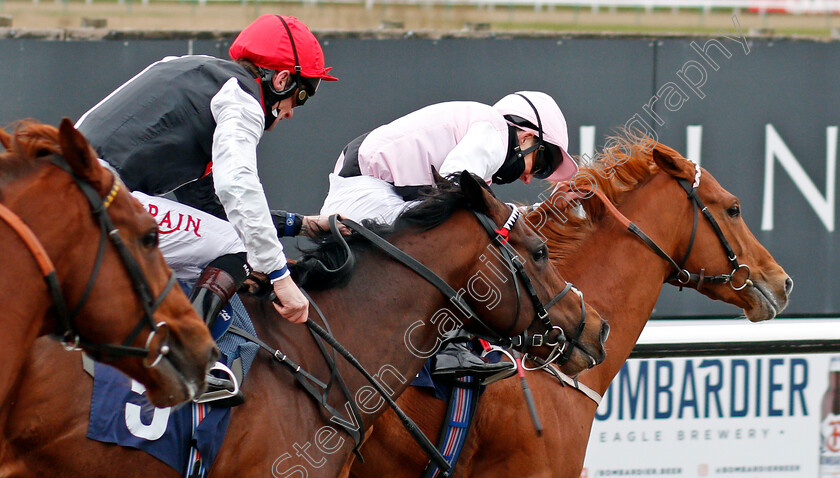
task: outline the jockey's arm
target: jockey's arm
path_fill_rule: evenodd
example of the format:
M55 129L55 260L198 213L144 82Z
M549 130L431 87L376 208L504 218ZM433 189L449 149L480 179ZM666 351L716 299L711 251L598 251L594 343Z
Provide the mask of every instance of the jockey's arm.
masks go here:
M466 170L482 178L489 184L493 174L501 168L507 155L506 146L503 136L491 123L483 121L472 124L464 136L453 149L449 152L441 165L439 172L444 177Z
M242 238L248 252L248 261L254 270L268 274L281 305L274 304L281 315L292 322L304 322L308 316L308 303L290 277L283 248L277 236L263 188L260 182L257 170L257 145L263 133L264 123L262 108L256 100L242 90L236 79L230 79L211 101L211 109L217 124L214 132L212 150L214 186L230 222Z

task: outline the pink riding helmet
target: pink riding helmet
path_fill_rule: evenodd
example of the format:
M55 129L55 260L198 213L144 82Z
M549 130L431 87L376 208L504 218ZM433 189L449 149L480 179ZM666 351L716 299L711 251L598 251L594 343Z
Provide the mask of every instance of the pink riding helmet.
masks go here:
M535 126L541 124L543 141L556 146L562 153L562 159L554 171L544 179L557 182L569 180L578 172L578 165L568 153L568 132L565 117L554 99L550 96L542 92L530 91L520 91L505 96L492 106L500 113L506 116L510 115L520 117ZM540 131L518 124L513 124L518 128L531 132L538 136Z

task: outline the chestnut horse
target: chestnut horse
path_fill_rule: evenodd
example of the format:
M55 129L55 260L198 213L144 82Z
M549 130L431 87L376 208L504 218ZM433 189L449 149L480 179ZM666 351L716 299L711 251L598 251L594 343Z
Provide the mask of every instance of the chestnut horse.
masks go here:
M0 280L0 303L3 307L0 341L0 405L3 415L10 413L8 399L36 337L56 333L67 346L81 347L141 382L147 388L150 401L163 407L190 400L203 388L206 370L219 354L212 339L181 289L173 290L174 278L157 247L157 224L113 174L102 167L84 137L65 118L58 129L29 119L19 122L12 135L0 129L0 142L6 151L0 154L0 237L4 265Z
M673 264L653 253L650 247L629 231L623 217L629 218L671 258L684 258L683 271L703 272L703 276L681 272L679 280L711 298L738 306L751 321L771 320L786 307L793 281L751 233L741 217L739 200L720 186L704 169L699 177L694 165L670 148L650 141L633 146L629 156L612 149L589 168L582 169L579 184L590 182L606 201L585 192L583 201L559 188L527 218L548 241L552 260L581 289L596 308L610 318L611 332L607 345L608 355L605 363L579 375L579 381L602 396L629 356L658 298L663 282L677 277ZM507 380L491 385L481 397L476 413L474 424L457 464L454 476L506 477L513 476L577 478L581 474L588 438L598 405L586 395L542 371L526 375L544 427L542 437L536 437L518 380ZM362 450L366 463L353 463L352 476L420 477L428 461L400 428L392 413L386 413L377 423ZM446 404L420 389L411 387L398 399L398 405L414 412L413 417L428 436L437 436L446 411ZM698 196L708 208L721 232L721 237L702 216L694 223L696 207L676 179L684 179L691 186L699 178ZM735 266L728 258L721 238L727 240L737 257ZM585 215L574 209L579 203ZM611 213L613 203L620 213Z
M419 206L406 211L388 237L390 241L461 292L462 297L495 334L544 331L542 322L533 318L538 307L524 296L523 278L516 279L498 254L497 246L475 215L485 214L496 228L509 227L509 243L522 262L541 302L554 298L566 285L548 259L546 246L528 225L470 175L462 173L459 186L445 182ZM454 304L426 280L371 245L350 237L356 259L355 271L336 286L312 291L319 284L307 284L314 302L329 320L334 337L347 346L393 397L401 393L435 348L443 331L459 322ZM20 403L0 438L0 476L59 476L178 477L179 473L143 452L86 439L92 382L82 371L78 355L70 355L49 343L40 343L28 362L18 395ZM209 472L210 477L337 476L344 468L354 444L284 368L278 366L267 353L259 353L244 383L245 403L233 409L225 440ZM325 382L331 374L307 327L291 324L279 317L270 302L243 295L243 300L260 337ZM606 324L589 308L579 345L570 355L569 366L579 371L602 361ZM357 372L339 358L338 367L363 415L363 426L369 426L383 411L383 404ZM570 337L578 328L583 300L572 292L548 309L552 324L561 325ZM328 402L346 416L342 419L352 423L348 399L333 385ZM471 318L463 326L484 334L489 332ZM314 253L326 260L329 242ZM59 359L61 366L50 365ZM35 424L30 418L41 417Z

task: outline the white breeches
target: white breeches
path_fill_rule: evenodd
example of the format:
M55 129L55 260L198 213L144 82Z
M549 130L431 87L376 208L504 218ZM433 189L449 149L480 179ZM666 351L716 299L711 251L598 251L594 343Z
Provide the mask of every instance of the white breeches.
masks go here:
M333 173L329 175L330 184L329 192L320 211L320 215L328 215L338 213L348 218L358 222L364 219L374 219L391 225L403 210L415 202L407 202L394 191L393 185L380 179L367 176L342 177Z
M159 247L167 263L179 279L190 281L196 280L204 268L213 260L223 255L246 251L244 244L230 223L205 212L162 197L148 195L136 191L131 193L157 221L159 230Z

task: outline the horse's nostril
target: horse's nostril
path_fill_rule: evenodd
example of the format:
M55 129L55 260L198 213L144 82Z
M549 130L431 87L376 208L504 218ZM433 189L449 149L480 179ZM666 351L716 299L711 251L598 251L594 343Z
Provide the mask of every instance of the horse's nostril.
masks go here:
M608 323L604 322L603 322L601 326L600 335L600 340L602 345L605 344L606 340L608 339L610 328Z
M785 292L786 296L789 296L792 290L794 283L793 285L793 281L789 276L785 281Z

